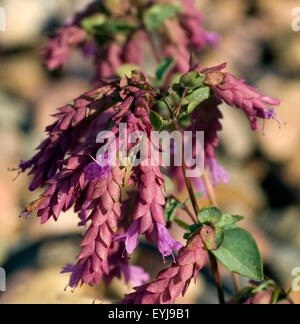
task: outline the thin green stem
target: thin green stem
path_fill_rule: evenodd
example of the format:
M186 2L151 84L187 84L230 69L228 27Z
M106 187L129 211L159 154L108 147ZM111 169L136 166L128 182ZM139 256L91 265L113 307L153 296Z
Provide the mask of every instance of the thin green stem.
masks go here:
M217 207L218 207L218 203L216 197L215 191L207 172L207 170L205 170L203 174L203 179L205 183L207 189L207 193L211 204ZM232 277L235 288L235 289L237 293L241 291L241 285L240 280L238 274L234 273L232 273Z
M225 299L223 290L221 277L219 272L217 260L214 255L209 252L209 256L213 275L217 287L219 303L221 304L225 304ZM185 182L196 216L197 216L200 210L193 188L190 178L186 177L186 172L187 168L185 162L185 158L183 155L182 164L182 169ZM182 129L181 129L177 118L181 109L187 90L186 87L183 93L178 107L176 113L176 118L174 121L175 128L182 133L183 133ZM213 196L213 187L206 173L204 179L207 183L208 191L211 196L211 199L216 202L215 196ZM184 138L183 136L182 145L182 150L184 153Z
M180 100L180 102L177 108L175 115L175 116L177 120L180 111L183 104L183 102L187 92L187 88L184 88L184 90Z

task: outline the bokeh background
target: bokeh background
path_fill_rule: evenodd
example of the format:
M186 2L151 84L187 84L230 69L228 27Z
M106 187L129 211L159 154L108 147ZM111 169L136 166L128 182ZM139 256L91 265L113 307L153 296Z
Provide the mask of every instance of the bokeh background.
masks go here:
M227 61L229 70L235 74L247 79L249 84L257 86L268 95L280 98L282 102L277 114L287 124L280 129L275 121L268 122L265 128L266 135L251 132L246 118L236 110L225 106L222 110L225 116L219 158L230 173L230 184L217 186L217 193L220 204L225 211L241 214L247 218L242 225L255 235L264 257L267 275L277 280L284 288L289 289L293 279L291 275L292 269L300 266L300 33L292 31L292 9L300 5L298 0L197 0L198 4L205 15L205 25L208 30L215 30L223 36L218 49L209 50L203 54L201 60L203 67L215 65ZM25 205L36 198L37 193L33 194L26 189L30 179L24 174L14 180L16 173L7 170L17 166L19 160L31 157L35 148L44 137L43 129L53 120L50 116L59 107L72 100L90 87L89 80L92 74L92 64L75 53L64 72L47 73L38 55L40 49L46 41L46 35L50 34L77 10L83 8L89 0L1 0L0 7L5 8L7 17L7 32L0 32L0 254L0 264L8 273L7 293L0 293L0 303L108 303L119 299L132 288L114 280L112 287L82 288L73 293L68 289L64 291L69 275L60 275L59 270L67 263L73 263L79 247L81 235L76 226L78 219L72 212L68 212L56 223L51 221L42 227L34 216L28 220L19 219L18 215ZM205 268L197 285L192 286L185 299L179 299L178 303L215 303L217 298L209 270ZM131 261L141 263L153 276L162 266L161 257L150 247L142 245ZM231 279L227 271L222 270L226 292L230 294L233 290ZM292 293L293 301L300 304L300 293ZM174 235L181 240L182 232L174 231ZM208 203L201 200L203 206Z

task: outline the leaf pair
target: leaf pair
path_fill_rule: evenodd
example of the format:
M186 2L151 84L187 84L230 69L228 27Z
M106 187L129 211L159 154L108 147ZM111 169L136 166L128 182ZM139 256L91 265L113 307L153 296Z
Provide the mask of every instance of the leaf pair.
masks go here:
M242 220L244 217L228 214L222 214L218 208L214 207L205 208L200 211L197 217L200 223L188 229L197 231L200 227L212 228L214 229L215 243L216 248L210 248L212 254L229 270L256 281L260 281L264 279L263 268L263 263L261 255L254 239L250 233L245 230L238 227L238 222ZM207 236L208 243L211 247L215 246L211 242L211 236Z

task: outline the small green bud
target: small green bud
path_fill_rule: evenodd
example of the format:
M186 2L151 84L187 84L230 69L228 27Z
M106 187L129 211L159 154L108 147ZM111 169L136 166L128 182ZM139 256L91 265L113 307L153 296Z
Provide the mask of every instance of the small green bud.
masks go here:
M192 90L200 87L204 85L204 82L206 78L206 75L196 71L191 71L193 72L188 72L188 73L183 75L180 80L180 83L182 87L187 88Z
M216 239L216 235L215 230L213 227L207 226L203 226L200 232L200 236L207 250L216 250L217 248Z

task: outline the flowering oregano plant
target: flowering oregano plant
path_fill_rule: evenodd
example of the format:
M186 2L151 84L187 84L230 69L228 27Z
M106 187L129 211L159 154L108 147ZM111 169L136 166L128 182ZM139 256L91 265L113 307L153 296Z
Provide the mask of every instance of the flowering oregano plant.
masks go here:
M84 235L76 262L65 266L61 273L70 273L69 286L73 288L85 284L92 286L99 285L103 280L108 286L115 277L136 284L135 292L125 296L121 303L146 303L159 304L174 303L179 295L187 292L192 280L196 281L200 270L210 262L217 288L220 303L225 303L217 261L221 262L235 277L236 288L240 291L237 274L258 282L264 281L262 259L254 238L238 224L244 217L222 213L218 206L213 186L221 182L229 182L228 173L217 161L215 151L218 146L223 117L220 105L225 102L231 107L240 109L247 117L254 132L262 128L266 120L274 119L281 123L274 109L281 101L266 96L225 70L226 64L211 68L202 69L197 55L206 45L216 45L219 38L217 34L205 31L202 24L202 14L191 0L174 1L120 0L94 2L85 11L66 21L65 25L41 52L49 70L64 67L72 50L78 48L87 56L93 56L95 65L94 90L85 93L71 103L58 109L55 122L46 128L47 137L39 147L36 155L29 161L22 161L19 166L22 172L28 171L33 177L29 190L45 188L39 198L27 206L21 215L27 217L35 212L44 224L52 217L56 222L63 212L73 208L79 217L79 226L84 227ZM154 281L149 282L150 276L140 267L130 264L130 255L134 253L142 236L148 243L156 245L164 264L170 256L171 264L157 275ZM288 297L273 284L256 284L241 291L230 303L284 302ZM171 174L176 176L189 195L189 200L183 203L166 189L166 177ZM142 70L146 42L150 45L158 65L155 78L148 78ZM177 135L178 141L167 148L171 157L168 165L163 157L167 149L154 134L161 132ZM168 229L174 225L185 229L184 245L171 236ZM126 63L140 65L122 77L118 77L118 71ZM196 200L204 195L209 197L212 206L200 209ZM188 224L178 218L177 210L185 211L192 221ZM185 151L186 141L182 134L190 135L191 149ZM200 132L205 132L199 151L197 140ZM194 175L199 166L192 162L201 159L200 176ZM173 79L174 73L180 73L179 77Z

